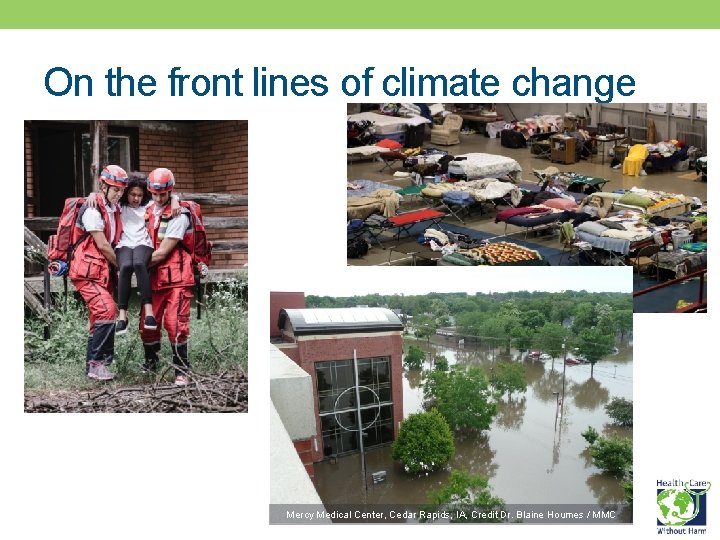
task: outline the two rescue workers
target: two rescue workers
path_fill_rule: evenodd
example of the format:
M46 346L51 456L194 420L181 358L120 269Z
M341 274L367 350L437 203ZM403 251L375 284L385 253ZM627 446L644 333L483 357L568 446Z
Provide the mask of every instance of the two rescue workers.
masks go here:
M120 166L110 165L101 172L96 208L91 208L84 204L79 208L69 262L69 277L87 305L89 313L89 334L86 359L86 373L89 379L110 380L114 377L109 367L113 359L115 328L115 303L113 299L116 271L110 267L118 265L114 249L120 238L122 227L118 202L128 182L128 175ZM151 269L152 306L155 317L165 329L172 348L176 385L188 385L189 379L188 340L189 336L190 304L195 284L195 269L193 257L194 237L193 218L187 205L182 207L180 215L173 217L170 198L175 185L175 177L169 169L159 168L150 173L146 184L154 201L147 207L145 217L153 249L149 265ZM153 372L158 368L161 328L146 328L144 317L140 317L140 331L145 353L144 371Z

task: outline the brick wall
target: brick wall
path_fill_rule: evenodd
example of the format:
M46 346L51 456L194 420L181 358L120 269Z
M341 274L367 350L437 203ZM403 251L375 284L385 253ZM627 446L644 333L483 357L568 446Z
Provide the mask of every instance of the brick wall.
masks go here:
M173 170L179 191L207 193L227 193L244 195L248 194L248 121L166 122L142 123L139 134L140 171L147 173L158 167L165 167ZM247 264L247 253L215 253L212 268L237 268ZM203 205L203 216L234 216L247 218L247 206L223 206ZM209 240L247 240L247 230L223 230L208 230Z
M139 130L139 145L140 171L146 174L158 167L164 167L172 170L176 180L176 189L180 191L194 191L193 143L192 126L179 123L167 124L158 122L142 124Z
M393 413L394 417L393 428L393 438L397 437L398 424L403 418L402 367L402 337L398 334L394 335L364 336L356 337L351 335L339 336L334 339L305 339L298 341L297 358L290 354L285 353L299 364L298 365L310 375L312 379L317 432L319 440L323 440L317 398L317 390L314 363L322 361L353 359L353 350L357 351L358 359L373 357L390 356L392 387ZM319 461L325 457L321 448L318 452L313 451L313 461Z
M305 468L307 473L311 480L314 480L314 468L312 456L312 439L305 439L303 440L294 440L293 443L300 459Z
M25 121L24 128L25 167L25 185L26 195L28 199L34 197L33 171L32 164L32 139L31 130L29 124ZM35 217L35 204L28 203L25 210L27 217Z
M211 121L197 122L194 131L193 147L194 151L195 192L222 192L241 195L248 195L248 121L233 121ZM203 208L204 215L215 216L231 216L248 218L248 206L224 207L220 206ZM214 256L214 267L239 267L247 263L247 253L233 253ZM247 241L247 230L210 231L209 236L211 240L217 239Z

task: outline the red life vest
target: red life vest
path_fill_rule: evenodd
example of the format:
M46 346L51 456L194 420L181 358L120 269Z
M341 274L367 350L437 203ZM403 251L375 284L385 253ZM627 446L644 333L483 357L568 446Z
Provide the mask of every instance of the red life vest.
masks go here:
M194 245L194 229L191 224L187 229L183 238L163 261L151 269L151 288L155 290L179 287L195 287L194 265L190 248L185 247ZM172 217L172 209L170 203L164 207L158 219L154 217L155 202L146 209L146 221L150 237L155 251L159 248L164 238L167 226ZM182 211L191 223L191 219L187 209L183 208Z
M82 225L82 217L87 209L85 203L78 212L77 225L73 232L73 243L78 241L85 235L84 239L75 248L70 265L69 276L71 280L85 280L97 282L106 288L111 281L110 263L98 248L91 234L87 233ZM122 232L122 223L119 208L110 215L103 197L99 196L97 200L97 209L100 213L104 225L103 234L113 248L119 242ZM115 221L115 235L111 238L111 218Z

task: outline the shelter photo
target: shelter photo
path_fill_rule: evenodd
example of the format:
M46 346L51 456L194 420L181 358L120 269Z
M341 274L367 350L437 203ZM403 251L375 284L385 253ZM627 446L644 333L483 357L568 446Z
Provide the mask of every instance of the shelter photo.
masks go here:
M347 104L347 264L355 266L380 265L486 266L507 265L579 266L632 266L635 273L636 312L701 312L706 310L705 278L707 262L707 107L703 103L641 104L376 104Z

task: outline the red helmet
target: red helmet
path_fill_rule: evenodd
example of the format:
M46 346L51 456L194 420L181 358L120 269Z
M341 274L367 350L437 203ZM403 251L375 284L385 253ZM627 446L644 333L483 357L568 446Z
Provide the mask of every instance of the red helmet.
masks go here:
M128 176L125 170L119 166L115 165L108 165L100 172L100 180L101 180L110 185L121 188L126 188L129 181Z
M173 172L166 168L155 168L149 175L147 181L147 189L152 193L162 193L170 191L174 188L175 180Z

